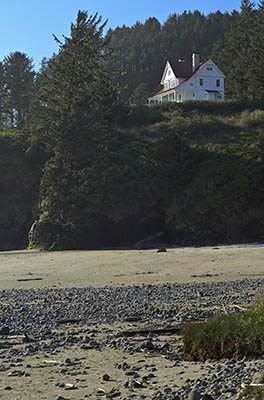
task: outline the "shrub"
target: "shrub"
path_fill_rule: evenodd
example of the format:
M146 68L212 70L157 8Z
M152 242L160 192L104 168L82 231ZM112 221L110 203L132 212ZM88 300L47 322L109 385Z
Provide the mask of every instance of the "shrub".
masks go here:
M243 313L225 314L220 314L202 323L191 323L186 325L183 330L184 349L185 359L188 360L203 361L207 359L214 359L231 358L240 359L244 357L258 357L263 355L264 351L264 300L262 299L251 308Z

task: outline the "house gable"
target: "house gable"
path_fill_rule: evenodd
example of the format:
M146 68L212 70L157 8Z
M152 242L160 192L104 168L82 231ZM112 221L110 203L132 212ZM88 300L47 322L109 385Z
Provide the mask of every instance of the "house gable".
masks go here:
M165 86L164 87L164 91L169 89L174 88L180 84L187 78L191 75L191 70L190 63L183 61L178 61L174 62L170 61L167 61L162 77L161 81L161 85Z
M225 76L221 71L215 64L212 60L208 60L203 64L202 68L199 68L198 74L210 77L225 78Z
M169 80L176 77L175 76L175 75L169 62L170 61L167 61L162 77L161 81L161 85L164 85L164 82Z

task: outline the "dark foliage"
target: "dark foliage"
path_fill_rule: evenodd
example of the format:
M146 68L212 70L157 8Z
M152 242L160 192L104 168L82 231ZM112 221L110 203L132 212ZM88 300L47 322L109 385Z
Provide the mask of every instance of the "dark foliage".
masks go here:
M182 59L189 60L193 52L199 52L204 60L211 54L213 46L217 41L223 39L225 34L229 31L231 27L239 18L239 13L234 10L231 14L218 11L205 16L196 9L194 12L186 11L181 14L172 14L162 26L156 18L149 18L143 23L138 22L131 27L122 26L118 27L114 30L109 30L107 35L110 39L110 45L115 51L117 55L113 62L113 64L123 69L124 73L118 78L119 86L126 88L122 93L123 98L130 101L131 104L140 103L143 99L157 91L158 87L165 64L168 59Z

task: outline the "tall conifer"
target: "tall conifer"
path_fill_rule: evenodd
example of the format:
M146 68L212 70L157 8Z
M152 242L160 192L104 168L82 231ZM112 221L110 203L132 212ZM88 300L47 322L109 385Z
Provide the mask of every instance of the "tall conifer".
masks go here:
M117 100L117 90L112 81L113 75L108 66L112 57L112 53L103 37L103 32L106 22L102 22L101 18L96 15L88 17L87 11L79 11L76 23L71 25L70 37L64 37L64 43L54 36L59 46L59 53L51 59L45 71L44 85L41 89L42 113L42 122L46 127L45 142L49 150L53 151L68 152L79 156L87 151L87 146L103 132L107 123L111 118L112 112Z
M34 86L35 72L33 69L33 60L24 53L22 53L18 52L10 53L3 61L3 74L5 98L4 102L5 104L5 116L7 119L6 124L12 127L16 127L21 128L24 122L25 115L29 107L34 94L35 87Z

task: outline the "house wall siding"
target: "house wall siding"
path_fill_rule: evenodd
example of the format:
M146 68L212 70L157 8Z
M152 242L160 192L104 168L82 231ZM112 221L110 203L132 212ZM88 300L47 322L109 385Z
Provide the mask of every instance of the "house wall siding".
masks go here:
M211 60L205 62L202 66L191 78L187 79L176 77L168 61L163 74L161 83L166 91L166 92L158 94L149 98L149 103L168 101L174 101L181 102L187 100L200 100L204 101L209 100L220 101L224 101L224 75ZM174 88L176 89L174 91L170 91L170 89ZM202 85L199 83L202 78ZM218 80L219 86L217 83Z

